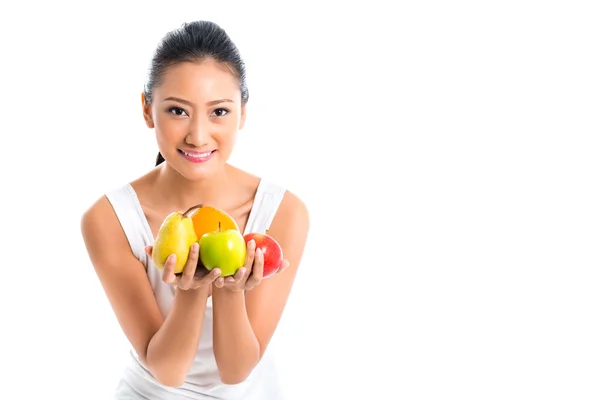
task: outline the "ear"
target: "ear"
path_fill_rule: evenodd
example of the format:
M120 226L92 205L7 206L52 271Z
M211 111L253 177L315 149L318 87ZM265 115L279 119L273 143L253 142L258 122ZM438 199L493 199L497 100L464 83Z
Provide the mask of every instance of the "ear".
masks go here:
M240 119L239 130L243 129L246 119L246 105L243 105L241 109L241 117Z
M146 102L145 94L142 92L141 96L143 115L145 121L148 128L154 128L154 122L153 122L151 106Z

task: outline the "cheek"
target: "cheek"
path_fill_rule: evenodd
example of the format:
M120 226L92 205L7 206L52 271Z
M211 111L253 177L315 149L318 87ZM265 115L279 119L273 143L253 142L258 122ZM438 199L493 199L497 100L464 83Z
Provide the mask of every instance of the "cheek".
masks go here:
M234 118L220 120L218 123L213 124L213 137L220 142L224 144L231 142L235 139L237 132L239 124L239 120Z
M159 115L155 120L155 130L158 136L162 138L167 141L177 140L181 140L182 136L187 135L188 129L188 120L184 119L179 119L179 120L171 118L169 116Z

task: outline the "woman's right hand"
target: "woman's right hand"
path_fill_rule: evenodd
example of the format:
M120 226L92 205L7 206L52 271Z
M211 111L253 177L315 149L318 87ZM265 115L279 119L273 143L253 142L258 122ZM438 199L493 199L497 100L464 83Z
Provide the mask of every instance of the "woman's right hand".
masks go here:
M176 260L176 255L172 254L168 257L162 272L162 280L166 283L174 285L183 290L190 290L204 287L208 288L220 275L220 269L216 268L208 273L197 273L199 257L199 247L198 243L194 243L191 247L188 259L181 274L174 274L174 268ZM151 258L153 246L145 246L145 251Z

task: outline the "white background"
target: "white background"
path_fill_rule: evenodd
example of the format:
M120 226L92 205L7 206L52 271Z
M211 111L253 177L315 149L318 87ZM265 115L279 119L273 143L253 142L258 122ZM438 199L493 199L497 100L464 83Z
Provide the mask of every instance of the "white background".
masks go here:
M312 213L310 238L294 290L273 343L288 399L449 399L597 399L600 395L599 257L600 219L598 119L600 102L599 14L590 1L416 2L388 3L370 1L351 6L347 2L312 4L305 2L145 2L138 4L123 2L52 2L4 3L0 11L0 96L2 236L0 250L3 270L1 288L0 378L2 398L110 399L128 356L126 342L91 267L79 233L80 214L103 193L152 169L156 152L153 132L144 127L139 99L152 51L164 33L191 19L210 19L222 25L239 47L247 64L250 97L248 121L231 162L284 185L304 199Z

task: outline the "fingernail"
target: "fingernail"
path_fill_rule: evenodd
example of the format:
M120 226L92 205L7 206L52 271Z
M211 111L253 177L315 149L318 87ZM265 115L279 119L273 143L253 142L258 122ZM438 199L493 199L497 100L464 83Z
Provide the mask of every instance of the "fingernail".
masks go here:
M194 252L198 251L199 247L199 245L196 241L194 244L193 242L192 249Z

